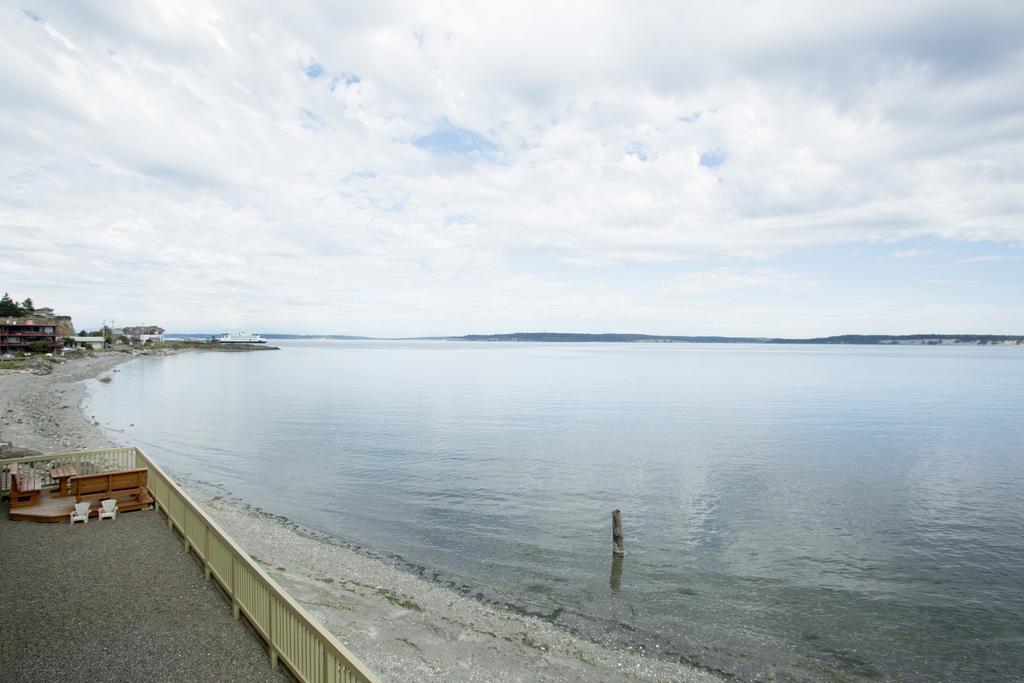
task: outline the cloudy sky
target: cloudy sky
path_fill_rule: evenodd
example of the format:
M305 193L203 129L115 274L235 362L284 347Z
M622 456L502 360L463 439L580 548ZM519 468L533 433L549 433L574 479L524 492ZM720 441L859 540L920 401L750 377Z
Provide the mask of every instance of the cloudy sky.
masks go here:
M1024 2L467 3L15 2L0 7L0 288L72 315L78 326L155 323L180 332L230 330L394 336L549 330L793 336L881 332L1024 333Z

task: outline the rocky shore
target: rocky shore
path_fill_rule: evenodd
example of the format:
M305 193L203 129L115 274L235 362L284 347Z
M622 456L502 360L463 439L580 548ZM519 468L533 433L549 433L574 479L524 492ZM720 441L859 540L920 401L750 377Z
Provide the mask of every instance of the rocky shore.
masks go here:
M682 663L662 659L638 649L617 649L577 636L554 624L481 602L375 558L303 533L279 518L245 508L185 482L181 482L218 523L287 590L385 681L451 680L456 681L639 681L719 681L717 676ZM116 382L117 365L134 358L131 354L100 353L32 369L0 370L0 457L12 457L25 448L45 452L101 448L112 445L100 429L84 417L78 407L84 393L82 380L109 375Z
M276 518L191 489L190 494L268 573L385 681L703 681L719 681L720 677L682 663L663 660L637 649L617 649L573 634L545 620L484 603L383 561L305 534Z
M15 369L0 369L0 457L12 457L40 452L96 449L111 445L98 428L88 422L79 409L84 393L83 380L115 372L117 366L133 358L132 354L105 352L71 359L33 359L19 362Z

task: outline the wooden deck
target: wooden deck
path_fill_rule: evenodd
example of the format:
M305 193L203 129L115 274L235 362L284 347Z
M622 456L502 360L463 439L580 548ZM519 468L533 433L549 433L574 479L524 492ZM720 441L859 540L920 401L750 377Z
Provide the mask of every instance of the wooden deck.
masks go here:
M105 498L116 498L118 513L150 508L154 501L146 488L147 478L145 468L71 476L54 489L41 488L36 480L32 480L32 502L22 502L10 508L9 519L13 521L30 521L50 523L70 522L70 515L76 502L87 502L91 504L90 517L98 517L100 501ZM68 489L67 481L71 482L71 495L60 495Z
M69 522L69 515L74 508L75 500L74 496L55 496L51 491L43 490L35 504L16 508L10 510L9 519L16 521L61 522Z
M10 510L8 517L13 521L31 521L47 523L70 522L70 513L74 510L75 496L57 497L50 492L44 490L37 503L30 506L25 506ZM118 513L149 508L152 504L152 498L147 495L143 500L130 502L118 500ZM90 511L90 518L97 518L100 507L99 503L95 502Z

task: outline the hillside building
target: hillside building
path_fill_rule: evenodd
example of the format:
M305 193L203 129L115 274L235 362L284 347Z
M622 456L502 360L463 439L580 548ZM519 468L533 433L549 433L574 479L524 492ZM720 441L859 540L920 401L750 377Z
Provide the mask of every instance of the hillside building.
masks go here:
M63 336L55 319L34 316L18 318L0 318L0 354L27 352L31 350L34 343L41 342L47 346L47 351L59 353L63 346Z

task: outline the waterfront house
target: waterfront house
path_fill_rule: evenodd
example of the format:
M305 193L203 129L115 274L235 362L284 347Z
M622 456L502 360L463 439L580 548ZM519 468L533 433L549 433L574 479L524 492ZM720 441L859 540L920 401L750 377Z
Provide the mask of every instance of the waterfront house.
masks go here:
M27 352L36 348L43 349L48 352L60 352L63 346L63 339L56 319L33 316L16 318L0 318L0 354Z

